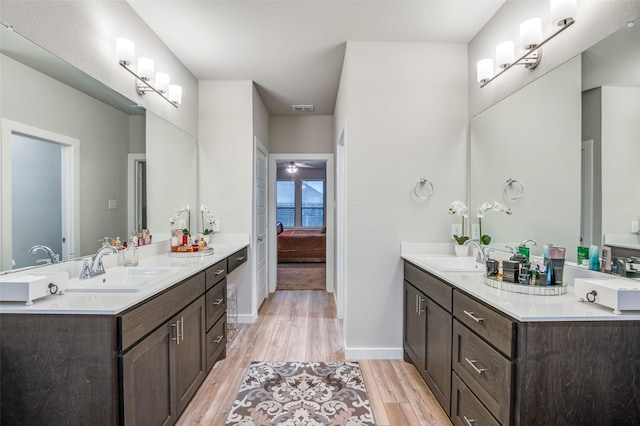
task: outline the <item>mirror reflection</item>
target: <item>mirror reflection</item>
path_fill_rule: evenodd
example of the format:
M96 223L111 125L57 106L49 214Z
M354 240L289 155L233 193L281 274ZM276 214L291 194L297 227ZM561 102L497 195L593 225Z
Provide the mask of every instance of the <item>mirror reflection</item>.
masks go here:
M638 233L631 233L631 226L640 214L640 191L633 182L640 182L636 160L640 154L640 145L633 141L639 131L640 115L640 72L639 29L637 25L623 29L478 115L471 120L471 158L470 215L473 221L475 209L484 202L499 201L511 208L513 215L487 214L483 220L483 232L492 236L492 242L512 245L528 239L535 239L539 245L531 249L533 254L542 255L542 244L554 244L567 247L567 260L576 261L576 246L611 244L616 239L632 244L638 244ZM508 186L508 179L516 179L524 186L524 194L518 198L505 196L513 189ZM632 79L629 70L636 72Z
M2 125L0 158L1 162L0 271L35 266L54 261L62 261L95 253L106 237L126 241L132 230L150 229L154 236L153 241L161 241L167 225L154 217L168 217L177 207L156 212L147 206L148 194L155 183L146 176L146 168L165 169L165 164L171 164L185 144L177 144L172 151L165 151L153 157L156 166L149 163L146 150L156 142L147 140L147 133L169 135L175 140L185 137L190 140L184 172L194 183L196 178L195 139L161 119L148 120L144 109L18 34L3 28L0 34L1 93L0 98ZM184 203L182 195L175 198L163 196L169 205ZM156 235L153 231L152 223L163 224ZM31 249L39 244L45 248Z

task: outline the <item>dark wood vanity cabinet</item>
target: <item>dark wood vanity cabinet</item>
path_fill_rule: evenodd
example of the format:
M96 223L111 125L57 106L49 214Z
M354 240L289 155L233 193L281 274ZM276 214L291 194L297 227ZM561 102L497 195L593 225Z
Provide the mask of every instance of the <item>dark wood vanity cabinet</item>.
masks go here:
M404 357L416 366L453 423L460 426L487 425L640 425L640 321L548 321L520 322L464 292L457 289L410 263L405 261L404 304ZM442 353L449 332L449 390L442 388L448 384L432 370L429 374L430 352ZM453 319L438 321L425 314L432 306L452 315ZM436 356L438 366L445 370L447 364ZM442 306L451 299L450 311ZM429 322L439 330L430 330Z
M452 324L451 305L451 296L452 288L426 273L409 264L405 264L404 301L404 338L405 360L412 362L416 367L432 390L438 401L449 415L449 410L451 383L451 328Z
M226 316L227 304L227 277L228 267L227 265L228 259L217 263L206 270L206 292L205 296L206 312L206 367L208 372L218 360L226 357L226 347L227 333L226 326L227 320Z

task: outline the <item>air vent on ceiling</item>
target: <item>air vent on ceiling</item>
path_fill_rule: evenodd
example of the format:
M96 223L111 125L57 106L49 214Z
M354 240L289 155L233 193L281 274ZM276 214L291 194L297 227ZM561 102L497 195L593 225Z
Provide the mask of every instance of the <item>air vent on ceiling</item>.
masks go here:
M296 112L313 112L315 108L314 109L314 105L292 105L292 110Z

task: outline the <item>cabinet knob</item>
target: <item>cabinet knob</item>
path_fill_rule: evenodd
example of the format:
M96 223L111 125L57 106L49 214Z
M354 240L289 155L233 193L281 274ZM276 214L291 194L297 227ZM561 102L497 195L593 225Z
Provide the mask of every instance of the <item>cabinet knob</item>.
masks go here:
M478 322L482 322L483 320L483 318L475 316L474 312L470 312L470 311L463 310L464 314L465 314L470 317L475 321Z
M465 423L469 426L474 426L472 425L476 422L475 421L474 419L469 419L465 416L463 416Z
M216 305L217 306L221 304L224 300L225 299L221 298L219 299L215 299L217 300L213 301L213 305Z
M219 336L214 340L214 344L217 344L221 342L224 337L225 336L221 335Z
M487 369L484 369L476 367L475 363L479 362L476 360L469 360L469 359L465 357L465 361L479 374L483 374L486 370Z

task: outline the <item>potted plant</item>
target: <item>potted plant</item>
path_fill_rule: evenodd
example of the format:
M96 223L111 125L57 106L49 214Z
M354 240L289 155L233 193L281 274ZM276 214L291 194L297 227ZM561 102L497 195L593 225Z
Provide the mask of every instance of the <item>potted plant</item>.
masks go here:
M513 214L509 208L498 202L494 201L493 203L485 202L477 209L477 214L479 226L480 241L482 245L489 245L491 241L491 236L482 233L482 219L488 211L492 211L501 212L508 215Z
M208 246L210 239L210 235L216 230L218 226L218 222L213 216L207 207L203 204L200 209L201 213L201 217L203 230L201 234L201 239L205 241Z
M461 228L461 235L453 234L453 238L457 243L454 247L455 252L457 256L467 256L468 252L468 246L463 245L468 239L469 241L469 236L464 235L465 231L465 218L468 217L468 207L461 201L454 201L451 205L449 209L449 215L460 216L462 225Z

